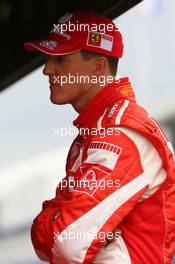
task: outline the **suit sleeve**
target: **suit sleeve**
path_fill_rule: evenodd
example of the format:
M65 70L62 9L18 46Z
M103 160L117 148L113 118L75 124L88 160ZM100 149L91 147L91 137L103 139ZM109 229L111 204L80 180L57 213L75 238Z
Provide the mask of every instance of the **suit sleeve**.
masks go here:
M109 232L113 231L127 214L131 211L144 193L148 190L149 184L153 181L154 173L147 173L142 164L142 147L138 150L136 144L124 133L121 130L118 134L106 135L103 139L99 135L91 138L84 152L85 153L81 158L81 162L68 171L66 178L67 184L63 191L61 184L58 189L56 197L52 200L45 203L41 212L35 219L32 226L32 240L35 250L42 252L49 257L51 263L76 263L90 263L104 244L105 238ZM58 217L54 217L57 211L59 212ZM143 164L149 163L148 159Z

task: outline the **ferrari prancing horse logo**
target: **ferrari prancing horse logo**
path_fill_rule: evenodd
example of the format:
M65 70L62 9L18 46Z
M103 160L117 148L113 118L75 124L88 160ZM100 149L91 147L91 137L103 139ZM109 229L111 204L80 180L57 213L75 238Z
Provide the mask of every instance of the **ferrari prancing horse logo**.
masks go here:
M99 33L92 33L91 38L92 43L95 44L99 42L100 38Z

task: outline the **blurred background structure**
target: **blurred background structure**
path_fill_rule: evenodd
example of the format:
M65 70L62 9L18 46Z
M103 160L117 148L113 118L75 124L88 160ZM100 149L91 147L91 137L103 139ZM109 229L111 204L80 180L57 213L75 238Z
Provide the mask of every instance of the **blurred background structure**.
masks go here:
M72 8L71 4L66 0L64 8L59 6L59 1L5 0L0 0L0 7L1 53L0 92L0 264L37 264L41 263L35 255L30 240L30 228L32 221L41 208L42 201L53 197L55 189L58 183L65 175L64 169L67 153L71 143L77 132L71 125L77 115L70 106L57 106L50 103L48 81L42 74L43 57L30 54L23 50L23 42L46 35L53 21L63 14ZM174 0L145 0L133 8L127 11L132 6L141 1L103 1L109 3L103 4L95 0L95 9L108 15L118 24L124 38L125 48L124 56L119 65L119 76L129 76L135 90L138 102L148 109L152 115L156 117L169 135L171 141L175 146L175 41L175 18L174 14L175 6ZM76 8L89 8L88 1L78 1ZM63 128L70 128L71 135L67 135ZM132 2L132 5L127 3Z

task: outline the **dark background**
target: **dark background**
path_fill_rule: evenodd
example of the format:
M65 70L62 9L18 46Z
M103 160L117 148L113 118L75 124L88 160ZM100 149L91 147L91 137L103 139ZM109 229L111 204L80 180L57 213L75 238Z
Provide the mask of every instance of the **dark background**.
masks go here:
M107 0L103 1L99 0L84 0L82 1L78 0L74 1L64 0L63 2L56 0L0 0L0 32L1 36L0 45L1 57L0 80L0 91L38 67L43 63L43 57L40 55L32 54L25 51L23 47L24 42L34 39L40 39L47 35L50 30L52 24L57 22L59 17L68 12L78 9L92 9L108 16L111 18L116 18L129 9L143 0L134 0L130 1L126 0Z

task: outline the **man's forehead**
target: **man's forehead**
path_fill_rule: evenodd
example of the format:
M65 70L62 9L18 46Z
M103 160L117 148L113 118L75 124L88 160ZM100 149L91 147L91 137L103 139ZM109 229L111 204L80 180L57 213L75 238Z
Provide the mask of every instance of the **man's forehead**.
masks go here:
M75 52L70 54L58 55L54 55L44 54L44 57L47 59L60 59L73 58L77 58L83 55L81 53L80 51L77 52Z

